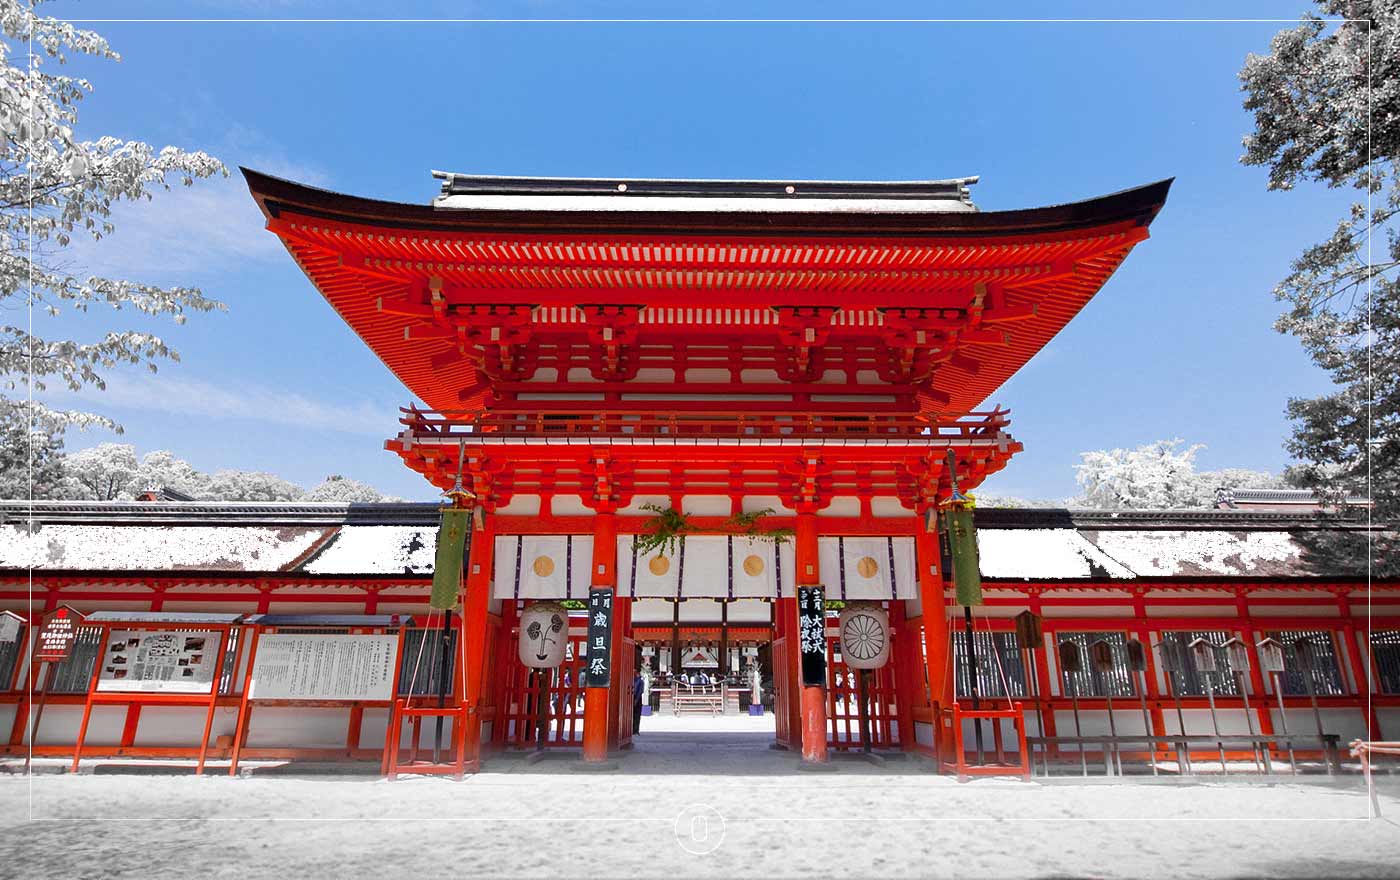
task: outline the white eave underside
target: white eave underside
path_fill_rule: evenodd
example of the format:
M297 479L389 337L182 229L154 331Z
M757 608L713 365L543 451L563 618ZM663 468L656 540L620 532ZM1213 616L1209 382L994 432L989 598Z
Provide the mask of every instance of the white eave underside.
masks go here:
M435 209L454 210L573 212L683 212L706 213L811 213L866 214L976 213L977 207L958 199L883 199L821 198L652 196L604 195L524 195L460 194L437 196L432 203Z

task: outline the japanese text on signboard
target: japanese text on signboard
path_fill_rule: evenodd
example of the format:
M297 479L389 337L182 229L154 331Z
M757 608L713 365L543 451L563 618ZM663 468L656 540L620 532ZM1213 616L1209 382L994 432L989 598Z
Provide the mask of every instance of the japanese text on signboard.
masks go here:
M826 682L825 662L826 658L825 609L822 587L803 587L798 589L799 635L803 686L824 686Z
M65 660L71 654L77 634L77 628L80 621L77 615L69 612L66 608L59 608L43 624L38 634L33 659L39 662L53 662Z
M609 686L611 658L610 654L613 602L613 591L609 589L594 589L589 592L588 610L589 614L586 659L587 663L585 687L605 687Z

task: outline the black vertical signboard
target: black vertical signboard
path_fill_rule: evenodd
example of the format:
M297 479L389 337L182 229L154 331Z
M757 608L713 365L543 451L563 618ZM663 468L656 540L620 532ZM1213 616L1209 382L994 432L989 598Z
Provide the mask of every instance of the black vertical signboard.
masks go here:
M804 686L826 686L826 627L823 589L819 587L798 587L799 635L801 658L802 682Z
M610 683L612 614L613 606L613 590L605 589L590 589L588 604L588 638L586 654L587 667L585 687L608 687Z

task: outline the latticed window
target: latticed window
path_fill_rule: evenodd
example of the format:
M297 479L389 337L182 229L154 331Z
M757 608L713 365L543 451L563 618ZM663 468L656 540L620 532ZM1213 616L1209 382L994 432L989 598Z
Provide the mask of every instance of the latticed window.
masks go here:
M405 696L426 696L438 694L443 632L439 629L408 629L405 634L397 694ZM445 673L449 686L454 673L456 658L455 642L456 630L448 630L447 635L447 648L448 654Z
M1295 696L1308 694L1307 677L1311 676L1313 692L1319 695L1344 695L1346 691L1341 672L1336 642L1331 631L1276 631L1267 634L1283 646L1285 671L1279 676L1284 695ZM1312 645L1312 668L1308 669L1299 656L1295 643L1305 639Z
M1214 693L1237 696L1240 692L1237 678L1229 662L1228 652L1220 646L1235 635L1229 631L1181 631L1163 633L1159 654L1165 667L1173 670L1167 675L1173 693L1183 696L1204 696L1207 691L1207 675ZM1204 639L1211 644L1216 668L1214 675L1199 670L1190 644L1198 639Z
M977 693L985 697L1026 696L1025 673L1016 633L994 633L977 631L974 635L977 652ZM966 631L954 630L953 635L958 696L968 696L971 692L971 664L967 649Z
M12 641L0 642L0 691L7 689L13 684L21 684L14 681L15 672L23 647L26 643L28 631L25 625L16 621L19 630Z
M1386 630L1371 633L1371 646L1374 663L1374 674L1381 692L1385 694L1400 694L1400 630Z
M1056 646L1067 641L1077 645L1081 666L1080 672L1069 673L1061 670L1066 686L1065 695L1104 697L1134 696L1137 692L1133 673L1128 664L1126 637L1123 633L1105 632L1058 632L1055 637ZM1111 648L1113 663L1109 669L1102 671L1094 661L1092 647L1098 641L1106 642Z

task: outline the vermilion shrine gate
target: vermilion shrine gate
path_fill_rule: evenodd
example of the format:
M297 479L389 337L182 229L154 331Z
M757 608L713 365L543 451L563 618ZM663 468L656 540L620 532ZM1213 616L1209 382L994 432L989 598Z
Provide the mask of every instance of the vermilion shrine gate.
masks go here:
M970 179L896 183L529 179L442 174L442 193L431 206L390 203L331 193L244 170L267 222L326 300L428 409L405 408L402 432L385 445L442 490L461 479L483 512L465 569L462 695L468 708L531 704L493 691L527 686L509 648L520 607L529 600L575 598L604 587L615 597L610 686L587 688L581 744L585 761L600 761L630 737L630 677L636 636L646 630L679 647L684 599L724 599L723 639L747 626L772 639L778 742L824 762L843 668L831 657L827 688L800 685L795 587L824 587L828 597L886 602L893 622L894 661L876 681L877 735L907 748L931 743L939 709L953 704L943 563L924 514L950 493L946 454L953 451L961 489L970 490L1019 451L1005 410L987 408L988 397L1074 317L1147 233L1170 187L1163 182L1075 204L984 213L970 203ZM659 551L637 558L630 540L664 508L688 514L692 528L675 560ZM793 530L786 544L750 540L732 517L764 511L763 527ZM465 735L469 763L481 756L483 718L470 714ZM505 718L496 717L488 735L502 742Z

